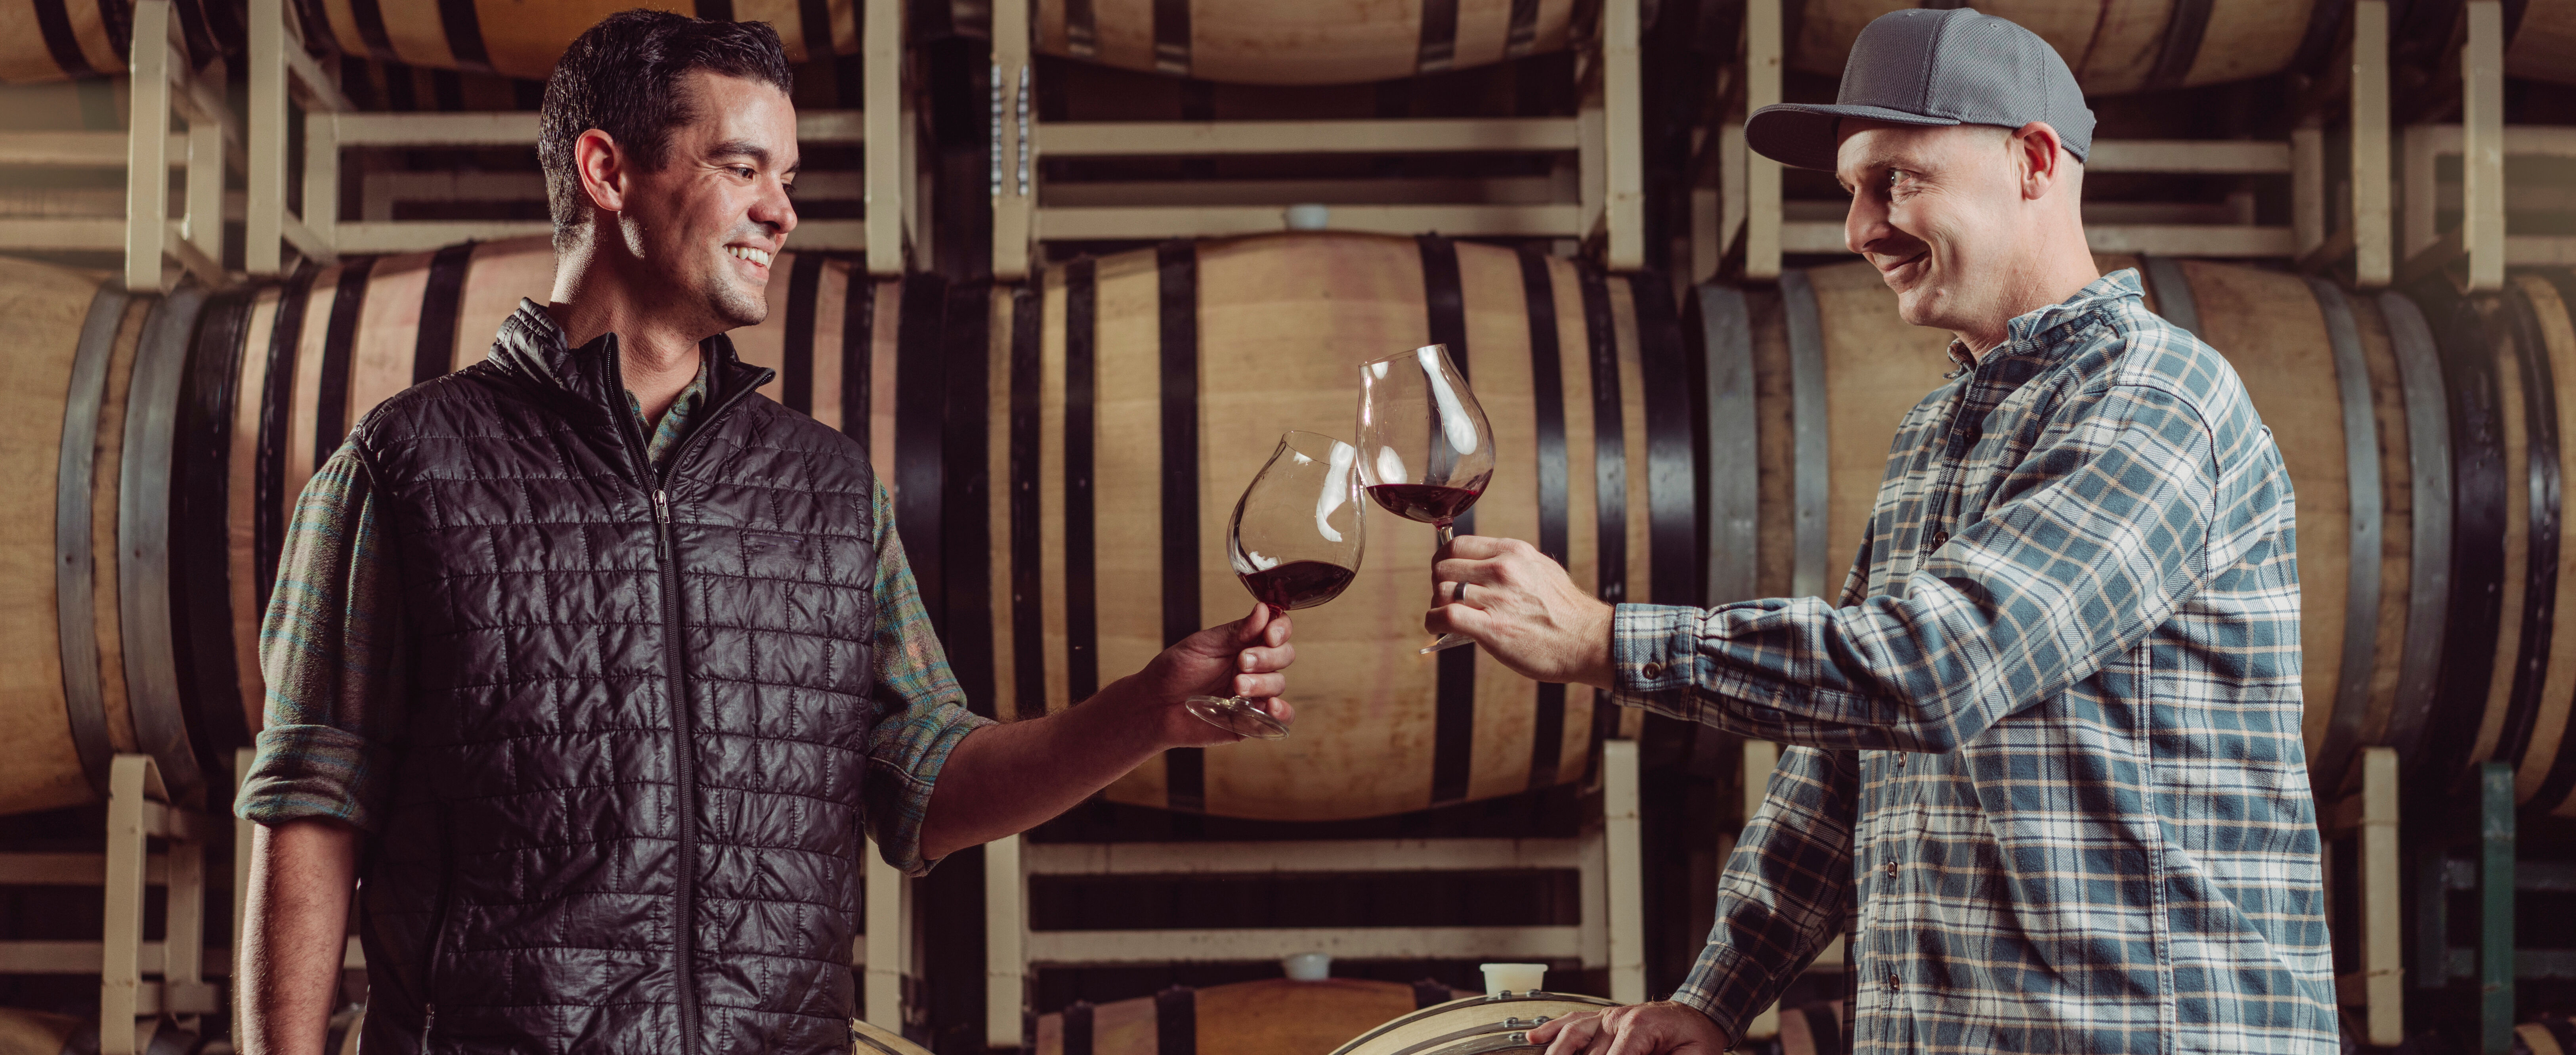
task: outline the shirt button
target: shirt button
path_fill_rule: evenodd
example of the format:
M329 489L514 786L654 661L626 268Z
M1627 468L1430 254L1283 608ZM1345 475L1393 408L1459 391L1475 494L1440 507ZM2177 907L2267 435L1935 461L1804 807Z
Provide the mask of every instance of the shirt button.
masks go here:
M1898 863L1893 859L1886 861L1885 870L1890 879L1896 878L1898 874Z
M1932 548L1937 549L1946 544L1949 539L1949 536L1946 531L1936 531L1932 539Z
M1888 991L1893 992L1898 992L1901 988L1900 981L1895 973L1891 972L1887 977L1886 982Z
M1895 767L1901 769L1906 765L1906 759L1904 753L1898 753L1894 761Z
M1657 680L1662 677L1664 669L1660 663L1650 662L1643 665L1641 672L1644 679L1651 681Z

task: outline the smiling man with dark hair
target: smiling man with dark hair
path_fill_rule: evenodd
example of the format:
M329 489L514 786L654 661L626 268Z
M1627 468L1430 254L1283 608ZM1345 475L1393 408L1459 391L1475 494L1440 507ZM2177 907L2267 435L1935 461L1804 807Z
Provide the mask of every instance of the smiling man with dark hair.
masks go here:
M1879 269L1906 322L1951 331L1951 374L1898 423L1866 532L1840 596L1743 600L1711 609L1598 602L1528 544L1461 536L1439 562L1430 630L1463 632L1524 675L1609 688L1617 702L1789 745L1724 871L1705 952L1672 1000L1565 1017L1531 1032L1551 1055L1717 1055L1837 937L1846 940L1845 1031L1854 1051L2326 1054L2338 1045L2316 823L2303 757L2294 495L2277 449L2226 358L2144 307L2136 272L2098 273L2078 209L2094 120L2062 58L2027 29L1968 9L1917 10L1882 15L1855 42L1836 104L1765 106L1746 122L1747 145L1788 165L1831 170L1850 195L1846 245Z
M1281 717L1289 623L1264 613L1190 635L1079 706L1041 719L998 726L967 711L906 566L887 497L858 442L759 395L773 373L739 361L724 333L765 319L768 270L795 227L796 127L786 60L770 27L635 10L607 18L573 43L547 87L540 148L554 210L557 271L549 304L522 301L483 362L396 395L369 413L300 495L262 637L267 722L236 808L256 829L238 988L245 1052L318 1054L337 981L353 883L371 985L362 1051L720 1055L849 1051L854 995L849 965L867 833L890 864L917 875L947 853L1039 824L1164 749L1237 740L1182 709L1193 692L1261 698Z

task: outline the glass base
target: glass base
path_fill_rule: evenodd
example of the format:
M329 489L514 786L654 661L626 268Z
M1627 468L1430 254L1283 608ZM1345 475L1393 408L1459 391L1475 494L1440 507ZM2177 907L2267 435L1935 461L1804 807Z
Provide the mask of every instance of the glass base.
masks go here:
M1248 738L1268 740L1285 739L1289 734L1289 726L1244 697L1222 698L1202 695L1189 697L1185 703L1190 713L1211 724Z
M1430 644L1420 649L1419 654L1428 654L1452 648L1474 644L1473 639L1457 633L1448 633L1441 635Z

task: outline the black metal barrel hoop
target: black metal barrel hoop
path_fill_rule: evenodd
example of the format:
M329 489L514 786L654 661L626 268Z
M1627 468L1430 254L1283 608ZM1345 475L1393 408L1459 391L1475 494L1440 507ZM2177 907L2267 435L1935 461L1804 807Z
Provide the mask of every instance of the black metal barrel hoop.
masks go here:
M2453 476L2453 530L2449 560L2453 585L2445 640L2432 709L2443 721L2426 721L2415 741L2398 744L2411 784L2427 789L2448 789L2465 770L2492 682L2494 648L2499 647L2507 486L2520 482L2505 479L2504 431L2490 327L2476 305L2444 288L2424 287L2417 303L2431 308L2449 399Z
M2576 792L2576 738L2562 735L2557 753L2543 779L2526 806L2535 812L2555 812L2569 800L2571 792ZM2572 316L2576 316L2576 273L2562 268L2552 268L2535 272L2553 286L2565 308Z
M2519 647L2508 704L2490 759L2520 766L2541 710L2554 627L2560 548L2562 483L2556 390L2547 344L2527 293L2517 287L2509 289L2494 320L2499 336L2511 341L2518 361L2524 411L2526 459L2524 479L2506 484L2527 488L2527 539L2525 568L2507 570L2525 575L2523 610L2519 620Z

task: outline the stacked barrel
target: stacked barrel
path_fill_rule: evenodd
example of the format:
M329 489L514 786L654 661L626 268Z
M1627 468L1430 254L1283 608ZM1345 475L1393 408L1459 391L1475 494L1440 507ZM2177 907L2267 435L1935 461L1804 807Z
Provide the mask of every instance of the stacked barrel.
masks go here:
M1234 501L1282 430L1349 434L1358 360L1440 342L1471 378L1505 456L1464 530L1533 540L1599 598L1675 604L1837 593L1874 502L1894 424L1948 372L1947 334L1905 325L1877 274L1860 262L1793 267L1774 282L1677 286L1667 275L1610 273L1570 243L1299 231L1063 254L1014 286L926 271L877 276L842 256L788 251L773 263L767 321L732 334L745 359L778 369L770 396L867 444L960 682L981 711L1022 721L1068 709L1191 629L1237 617L1249 603L1220 554ZM0 259L0 311L17 323L20 352L0 359L20 501L0 511L0 733L17 751L0 771L0 814L96 802L114 753L148 752L182 798L220 810L232 756L261 726L260 621L302 484L373 406L406 387L473 362L520 298L547 299L555 260L544 238L342 259L227 289L133 294L89 271ZM2449 796L2481 762L2506 762L2530 815L2576 816L2576 592L2568 470L2576 451L2576 272L2517 269L2500 295L2463 296L2440 275L2396 292L2363 293L2275 267L2105 254L2102 270L2138 269L2151 306L2226 354L2277 439L2297 492L2307 757L2321 802L2356 789L2364 747L2396 747L2413 795ZM1102 798L1181 832L1204 818L1302 831L1573 790L1595 780L1606 741L1663 734L1589 689L1531 683L1478 650L1415 658L1431 534L1380 515L1357 581L1331 606L1300 614L1295 736L1165 754L1107 788ZM1039 0L1034 45L1053 60L1180 77L1174 99L1228 85L1363 85L1568 50L1588 9L1574 0L1461 0L1358 11L1210 0L1123 6ZM1446 984L1252 981L1035 1009L1031 1038L1040 1052L1398 1050L1461 1012ZM388 110L528 110L563 44L617 3L294 4L310 38L341 49L343 89ZM2226 82L2316 65L2342 31L2343 3L2205 0L2134 19L2108 6L2002 2L1986 9L2023 21L2064 50L2089 92L2116 93ZM119 69L118 4L24 0L39 32L0 52L0 80L87 77ZM802 103L850 106L859 4L777 4ZM1838 73L1853 34L1889 0L1800 4L1786 61L1808 73ZM2520 75L2571 81L2570 6L2531 3L2506 62ZM1780 1051L1834 1051L1839 1009L1817 1004L1784 1012ZM220 36L232 9L210 3L188 31ZM2457 18L2429 2L2407 17Z

